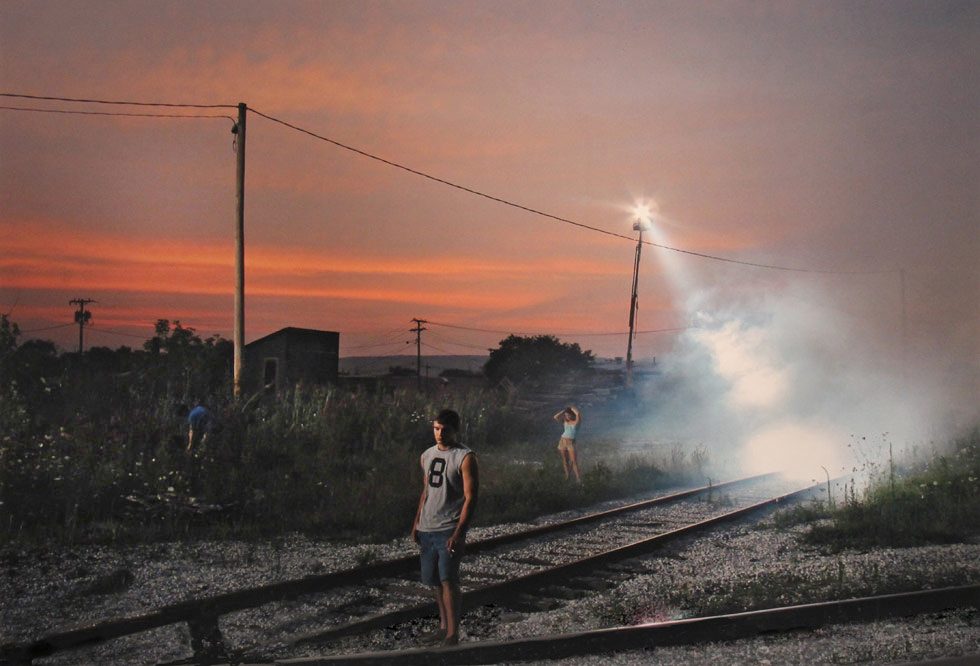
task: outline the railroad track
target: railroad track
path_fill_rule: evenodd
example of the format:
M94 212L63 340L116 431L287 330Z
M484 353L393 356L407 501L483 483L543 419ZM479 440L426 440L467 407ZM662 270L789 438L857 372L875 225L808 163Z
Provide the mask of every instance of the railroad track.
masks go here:
M614 586L638 573L629 560L647 555L674 541L811 494L814 486L785 493L785 484L776 478L759 479L725 495L724 502L707 502L688 497L674 505L667 513L662 505L647 506L625 515L619 514L586 528L527 540L464 560L462 605L464 610L489 604L520 612L550 611L565 602ZM335 614L320 616L317 629L296 635L288 641L285 652L315 648L340 651L351 645L337 644L338 639L401 625L404 643L411 646L413 638L425 628L419 620L436 615L436 609L427 592L416 584L410 587L415 596L387 594L391 581L378 581L374 584L384 602L379 612L349 614L338 619ZM783 490L774 495L776 487Z
M43 656L181 622L188 623L194 656L183 663L214 663L222 661L263 661L347 636L407 622L419 622L436 609L416 580L416 555L349 570L315 576L174 604L140 615L117 619L47 636L25 643L0 646L0 662L23 665ZM657 548L672 539L762 510L806 493L812 489L771 497L779 481L771 474L694 489L620 507L559 523L472 543L464 565L464 607L506 602L519 609L547 608L633 574L621 563Z
M357 666L392 666L482 664L544 660L719 641L728 641L774 633L817 629L832 624L875 621L924 613L935 613L963 607L980 607L980 584L774 608L747 612L627 626L565 634L529 637L512 640L471 642L448 648L413 649L311 657L279 660L271 663L298 666L331 666L342 663ZM971 655L948 663L976 664L979 655Z

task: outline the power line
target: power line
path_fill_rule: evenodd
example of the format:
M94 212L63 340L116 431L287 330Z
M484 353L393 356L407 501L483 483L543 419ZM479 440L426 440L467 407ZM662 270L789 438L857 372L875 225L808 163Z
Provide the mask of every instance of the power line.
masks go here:
M450 181L381 157L314 132L251 108L252 112L270 121L384 164L459 190L542 217L620 239L634 242L632 237L545 212ZM890 273L894 270L862 271L847 271L800 268L746 261L679 248L641 239L640 243L666 250L710 260L751 267L792 272L820 274L837 274L842 275ZM198 104L90 99L19 94L13 93L0 93L0 97L80 103L180 108L238 108L239 105L219 104ZM3 107L15 110L28 110L11 107ZM96 113L92 115L117 115Z
M352 350L373 348L382 347L387 347L397 345L410 344L410 341L400 341L396 342L384 342L371 344L353 345L355 346L344 345L345 350Z
M509 335L513 334L528 335L550 335L572 337L613 336L619 336L628 335L628 331L614 332L557 332L553 333L525 332L510 330L497 330L477 328L432 321L428 319L428 323L437 326L462 330L487 333ZM681 331L696 327L688 326L686 327L680 327L635 331L634 334L648 334Z
M557 334L572 337L583 337L606 336L620 336L629 335L629 331L621 331L619 332L571 332ZM682 331L698 327L692 326L686 326L684 327L679 327L644 330L638 330L633 332L634 336L640 334L649 334Z
M485 193L381 157L316 133L249 107L250 111L268 120L357 154L441 184L542 217L631 242L636 240L629 236L571 220ZM716 261L752 267L793 272L827 274L874 274L889 273L895 271L842 271L798 268L745 261L678 248L642 239L641 243L662 249Z
M45 327L32 329L20 329L20 333L32 333L53 330L76 325L72 322L68 323Z
M93 326L90 331L104 333L133 338L136 338L144 340L152 339L153 336L151 336L136 334L123 332L110 329L101 328Z
M447 355L454 355L448 351L428 343L423 342L421 345L422 346Z
M90 99L62 97L32 95L2 92L0 97L66 102L73 103L82 103L116 105L122 105L177 108L237 108L237 104L201 104L154 102L122 101L112 100Z
M71 115L110 116L137 117L176 118L198 119L203 118L222 119L235 120L229 116L209 114L177 114L110 112L88 111L56 109L46 109L22 107L4 106L0 106L0 109L6 110L41 113L66 114Z
M442 335L434 331L430 331L430 335L434 336L438 340L447 344L476 350L487 351L488 347L485 345L475 345L462 342Z

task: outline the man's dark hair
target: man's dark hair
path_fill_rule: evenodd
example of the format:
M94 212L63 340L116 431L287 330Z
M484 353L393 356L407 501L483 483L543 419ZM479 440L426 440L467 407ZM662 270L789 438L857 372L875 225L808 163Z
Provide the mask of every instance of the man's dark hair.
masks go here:
M448 426L458 433L460 430L460 416L456 411L449 409L442 409L434 420L444 426Z

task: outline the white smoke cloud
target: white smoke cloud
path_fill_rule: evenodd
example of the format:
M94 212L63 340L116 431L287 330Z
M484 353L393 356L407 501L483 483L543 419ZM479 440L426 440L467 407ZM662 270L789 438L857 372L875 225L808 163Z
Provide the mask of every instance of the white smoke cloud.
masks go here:
M681 337L673 353L662 359L662 377L651 386L650 402L653 406L648 428L653 437L704 445L723 475L780 470L811 480L854 470L854 466L890 447L896 452L953 435L955 430L977 422L976 396L950 380L950 375L923 355L911 359L899 336L886 334L895 328L893 321L840 308L842 299L808 284L788 284L760 295L759 290L741 292L732 286L693 292L685 305L696 327ZM880 443L876 451L858 450L872 441ZM975 379L976 370L958 373Z

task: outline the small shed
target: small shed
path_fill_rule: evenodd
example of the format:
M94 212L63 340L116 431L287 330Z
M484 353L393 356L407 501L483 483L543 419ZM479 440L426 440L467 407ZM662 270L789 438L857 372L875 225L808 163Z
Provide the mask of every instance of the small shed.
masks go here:
M266 387L278 390L300 382L308 384L323 384L337 381L339 361L339 332L287 327L251 342L245 346L245 382L247 389L253 391Z

